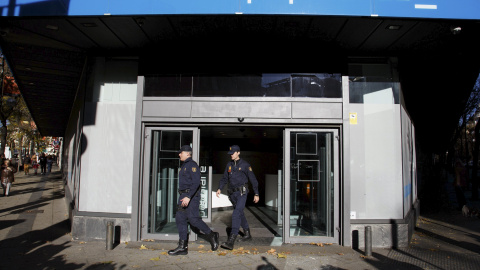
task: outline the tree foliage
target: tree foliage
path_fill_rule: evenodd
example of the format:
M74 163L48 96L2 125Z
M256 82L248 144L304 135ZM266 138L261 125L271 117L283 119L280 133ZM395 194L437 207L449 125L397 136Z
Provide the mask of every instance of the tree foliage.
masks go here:
M10 146L10 150L22 149L24 145L28 146L31 145L36 146L41 145L39 135L36 131L36 127L25 103L21 95L18 87L3 56L0 55L1 59L0 80L1 91L0 114L0 154L5 154L6 145Z

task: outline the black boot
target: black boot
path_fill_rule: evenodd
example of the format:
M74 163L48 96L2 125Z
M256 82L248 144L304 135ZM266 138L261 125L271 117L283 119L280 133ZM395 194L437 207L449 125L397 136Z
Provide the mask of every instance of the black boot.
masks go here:
M172 256L181 255L187 255L188 253L188 240L179 240L178 247L173 250L168 251L168 254Z
M233 250L234 246L235 238L236 240L237 235L233 235L231 234L227 241L227 242L222 243L221 247L226 249Z
M219 245L219 234L218 232L214 232L212 231L211 233L207 235L207 240L209 241L211 245L211 249L212 251L216 251L218 249Z
M244 236L238 240L241 242L244 241L249 241L253 238L252 237L250 233L250 229L246 229L245 231L244 229Z

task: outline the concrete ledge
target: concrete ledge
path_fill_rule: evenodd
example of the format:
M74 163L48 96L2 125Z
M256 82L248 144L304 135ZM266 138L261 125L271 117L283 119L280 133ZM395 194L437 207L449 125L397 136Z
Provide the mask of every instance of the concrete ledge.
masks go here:
M106 235L107 229L106 227L108 222L113 221L115 228L114 242L126 242L130 241L130 229L131 219L121 218L101 217L79 216L74 216L72 224L72 236L74 240L90 241L95 240L106 240Z
M365 226L371 226L372 230L372 247L377 248L394 248L407 247L415 229L416 223L420 215L420 202L417 200L405 218L401 221L395 220L386 221L382 223L377 222L373 223L351 224L352 248L355 249L363 249L365 246Z

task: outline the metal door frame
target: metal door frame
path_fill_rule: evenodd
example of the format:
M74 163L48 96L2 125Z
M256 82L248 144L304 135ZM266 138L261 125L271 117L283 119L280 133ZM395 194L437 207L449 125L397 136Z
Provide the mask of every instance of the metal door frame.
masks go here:
M145 127L144 132L144 145L143 182L142 180L143 186L141 187L142 193L142 199L141 203L142 207L141 214L141 232L140 239L172 240L178 240L178 232L174 233L150 233L148 232L149 196L148 198L150 181L151 149L153 144L152 139L152 135L153 131L193 131L192 140L193 160L198 161L199 157L200 144L200 131L198 127L188 127L180 126L178 127ZM196 233L191 233L189 239L191 241L196 241Z
M334 243L339 243L339 233L340 227L339 212L339 191L340 175L339 168L340 170L339 161L339 130L331 128L285 128L284 135L284 161L283 168L284 166L283 206L283 243L309 243L313 242ZM334 180L334 225L332 223L334 235L333 237L319 236L290 236L290 205L289 203L291 199L290 192L290 137L292 132L313 132L332 133L333 137L333 143L331 151L333 151L333 165L334 170L333 174Z

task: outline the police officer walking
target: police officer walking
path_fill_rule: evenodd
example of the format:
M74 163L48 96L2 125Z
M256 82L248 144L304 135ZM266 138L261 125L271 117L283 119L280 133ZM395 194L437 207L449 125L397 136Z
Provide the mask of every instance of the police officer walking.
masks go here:
M259 200L258 182L249 163L239 157L240 153L240 148L237 144L230 147L228 154L231 155L231 160L227 165L223 176L219 183L219 187L216 193L217 197L219 197L222 189L228 183L228 188L229 198L233 205L234 209L232 215L232 230L228 238L227 242L221 243L223 248L232 250L234 247L234 243L239 232L240 226L244 229L244 237L238 240L241 241L248 241L252 239L250 232L249 226L244 214L244 210L249 189L248 188L248 181L250 181L255 192L254 201L257 204Z
M210 242L212 251L218 250L219 240L219 233L213 231L204 223L199 214L200 194L200 171L196 162L192 160L192 149L189 145L185 145L180 148L179 154L180 160L184 162L179 171L179 194L178 209L176 215L176 223L179 234L179 240L178 247L172 250L168 251L169 255L188 255L188 222L194 227L205 233L206 239Z

